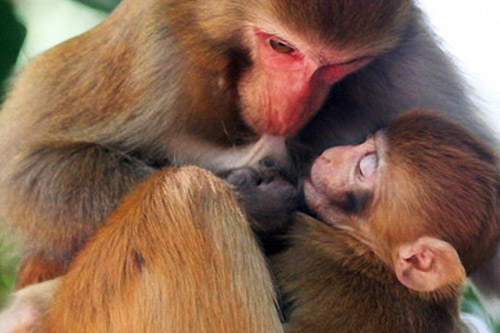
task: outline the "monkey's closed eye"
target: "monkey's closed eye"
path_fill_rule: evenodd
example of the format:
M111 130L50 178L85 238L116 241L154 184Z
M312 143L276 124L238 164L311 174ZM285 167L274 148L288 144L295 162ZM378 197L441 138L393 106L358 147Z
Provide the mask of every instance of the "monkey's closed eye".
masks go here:
M377 168L378 164L378 157L376 153L372 152L362 157L359 163L359 172L361 177L366 178L367 178L373 175L373 174Z
M292 53L296 50L284 42L276 39L271 38L269 41L269 43L272 49L279 53L288 54Z

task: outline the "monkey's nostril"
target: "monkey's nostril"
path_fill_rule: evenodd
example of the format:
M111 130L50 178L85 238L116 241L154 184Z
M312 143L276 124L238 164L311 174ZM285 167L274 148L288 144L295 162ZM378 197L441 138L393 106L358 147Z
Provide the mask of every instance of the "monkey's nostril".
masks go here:
M264 178L260 176L257 176L255 179L255 185L257 186L261 185L264 181Z
M330 163L330 159L325 156L325 154L322 154L319 158L323 163L328 164Z
M260 161L259 160L259 165L266 168L271 168L276 167L277 164L275 159L272 157L269 156L264 158Z

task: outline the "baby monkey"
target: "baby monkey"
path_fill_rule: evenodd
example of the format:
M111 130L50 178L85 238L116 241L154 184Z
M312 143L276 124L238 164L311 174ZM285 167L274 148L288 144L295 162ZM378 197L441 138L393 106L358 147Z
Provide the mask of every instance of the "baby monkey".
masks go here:
M287 317L286 332L461 332L469 330L459 318L460 292L467 274L493 254L500 235L500 178L495 154L461 126L431 111L412 110L394 119L387 128L378 131L362 144L355 146L340 146L326 150L313 164L309 178L304 181L303 187L306 205L320 221L302 214L296 216L288 237L289 247L283 252L272 257L272 264L284 302Z

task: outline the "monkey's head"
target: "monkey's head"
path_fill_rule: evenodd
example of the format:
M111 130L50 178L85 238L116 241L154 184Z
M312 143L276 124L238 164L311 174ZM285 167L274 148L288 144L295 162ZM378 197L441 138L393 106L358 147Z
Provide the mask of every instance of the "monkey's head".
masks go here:
M392 121L387 128L378 132L361 145L337 147L327 150L314 162L310 177L303 185L308 206L325 222L347 230L354 236L366 244L385 262L391 266L402 283L418 291L430 291L463 279L465 271L469 272L493 254L500 237L500 176L497 166L497 157L491 150L460 125L447 119L436 113L422 110L413 110L399 116Z
M321 107L332 85L371 62L378 55L392 49L397 43L411 15L411 1L391 0L380 0L360 2L343 0L319 0L301 1L277 0L273 1L257 0L220 0L211 4L211 8L203 7L203 28L214 39L244 51L248 56L248 66L240 73L236 88L239 97L242 116L246 123L257 132L289 136L296 134Z

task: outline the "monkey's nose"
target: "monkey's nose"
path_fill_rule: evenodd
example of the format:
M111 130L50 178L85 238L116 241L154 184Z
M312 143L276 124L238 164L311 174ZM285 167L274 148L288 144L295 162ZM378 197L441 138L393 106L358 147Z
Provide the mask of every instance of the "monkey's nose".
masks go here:
M330 163L330 159L326 156L327 155L323 153L319 158L320 161L326 164L329 164Z

